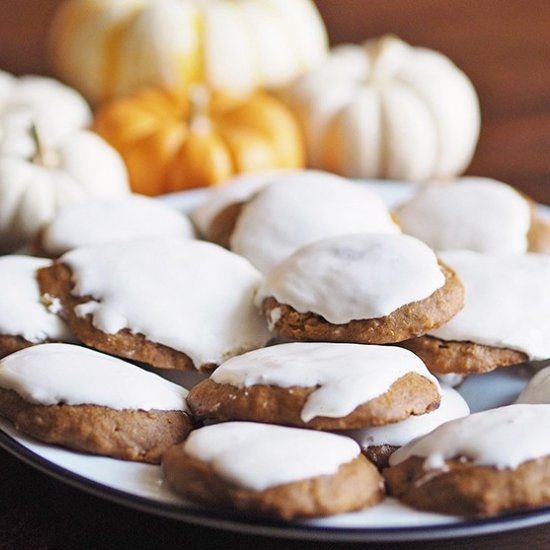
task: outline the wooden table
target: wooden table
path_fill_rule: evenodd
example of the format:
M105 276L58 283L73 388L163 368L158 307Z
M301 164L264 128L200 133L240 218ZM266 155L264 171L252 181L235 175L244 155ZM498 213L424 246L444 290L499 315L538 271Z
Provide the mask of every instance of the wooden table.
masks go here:
M413 43L435 48L447 54L470 75L480 95L484 120L480 143L469 173L495 177L514 184L540 201L550 205L550 2L546 0L486 0L479 2L455 0L316 0L324 16L333 42L355 41L390 31ZM245 548L259 545L271 549L333 549L337 544L261 538L196 527L133 511L88 495L47 477L0 450L0 549L138 548ZM0 7L0 67L20 74L28 72L49 73L43 52L44 39L51 15L61 0L2 0ZM524 530L468 539L384 545L372 543L369 548L406 548L410 550L498 548L502 550L517 548L550 548L550 529L549 525Z

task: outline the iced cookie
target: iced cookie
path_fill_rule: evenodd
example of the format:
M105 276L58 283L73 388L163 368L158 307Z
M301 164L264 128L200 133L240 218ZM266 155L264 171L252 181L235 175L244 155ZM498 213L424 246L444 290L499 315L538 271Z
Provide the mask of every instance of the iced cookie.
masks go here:
M271 171L262 171L242 174L230 179L223 185L209 190L208 197L191 212L191 218L200 235L206 239L229 249L229 240L237 219L245 203L251 199L262 189L277 180L297 172L293 170L273 170Z
M396 218L404 232L422 240L435 250L467 249L478 252L519 253L527 251L544 251L550 249L550 225L537 215L531 202L510 186L501 182L487 178L467 177L445 184L433 184L423 189L412 199L397 209Z
M438 408L423 415L411 417L400 422L380 426L365 428L348 432L345 434L356 440L361 447L365 456L375 463L380 470L389 465L389 458L394 451L416 438L427 434L440 425L448 421L468 415L470 411L467 403L458 392L447 386L441 385L441 402Z
M262 310L275 333L294 340L306 340L384 344L398 342L430 331L446 322L461 309L463 302L463 287L453 270L440 263L434 253L422 242L409 236L401 235L356 234L327 238L302 248L280 264L266 276L256 296L256 304Z
M550 307L550 256L539 254L483 254L467 251L448 251L441 254L441 258L457 272L465 287L465 307L445 325L420 338L401 343L421 357L432 372L466 374L487 372L498 367L522 363L528 360L540 360L550 358L550 318L548 314Z
M143 462L159 462L162 454L169 447L184 440L192 428L185 401L187 390L124 361L78 346L66 344L42 344L16 352L0 361L0 414L13 422L18 430L43 441L90 453Z
M189 369L211 368L231 356L263 346L269 337L265 323L254 307L253 296L261 278L260 273L244 259L214 244L182 238L167 238L115 243L79 248L64 254L54 265L39 272L41 291L62 300L62 311L77 338L90 347L162 368Z
M51 223L44 228L39 237L37 247L45 256L56 257L68 251L82 246L150 237L194 237L194 231L190 220L183 214L159 200L135 194L117 198L88 200L84 202L66 206L57 215Z
M230 359L219 367L210 377L193 388L188 397L189 406L196 417L217 420L246 420L327 430L338 430L381 425L402 420L412 415L423 414L437 407L440 400L439 385L417 356L401 348L386 346L369 346L357 344L317 343L289 343L264 348Z
M230 249L246 258L261 271L265 273L303 245L327 237L350 233L398 233L399 229L393 221L385 204L378 194L366 186L357 184L338 176L324 172L307 170L281 175L258 191L243 204L234 203L218 214L218 226L212 223L210 231L219 235L223 233L219 220L223 218L223 225L227 227L224 238L217 238L218 242L229 242Z
M201 503L254 515L265 516L287 520L304 517L323 516L352 511L379 503L382 497L382 483L376 468L363 457L357 444L351 439L333 434L271 425L242 422L230 422L201 428L193 432L185 442L168 450L163 457L163 467L166 479L183 496Z
M550 441L547 435L550 418L550 405L511 405L478 413L445 423L427 435L416 440L394 452L390 458L390 468L384 471L388 492L410 506L424 510L462 516L491 516L507 511L521 510L550 504Z
M56 304L50 302L42 301L36 277L36 270L51 265L51 261L46 259L24 256L2 256L0 260L0 286L3 290L0 302L0 357L32 345L52 341L66 341L71 339L70 331L65 323L54 313Z

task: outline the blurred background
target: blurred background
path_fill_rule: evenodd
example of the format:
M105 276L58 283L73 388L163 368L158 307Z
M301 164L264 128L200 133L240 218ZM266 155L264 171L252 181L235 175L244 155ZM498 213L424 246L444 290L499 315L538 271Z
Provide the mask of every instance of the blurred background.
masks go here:
M543 189L550 187L550 0L483 0L479 2L468 0L316 0L329 32L331 43L356 42L390 32L413 44L434 48L449 56L472 80L479 94L482 108L482 131L477 151L468 173L494 177L516 185L539 200L549 192ZM30 73L49 74L44 48L45 36L55 9L64 0L0 0L0 68L19 74Z

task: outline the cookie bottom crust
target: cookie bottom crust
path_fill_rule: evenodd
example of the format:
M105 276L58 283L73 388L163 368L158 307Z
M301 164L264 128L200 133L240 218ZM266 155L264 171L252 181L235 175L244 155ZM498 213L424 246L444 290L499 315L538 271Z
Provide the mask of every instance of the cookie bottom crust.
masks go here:
M447 266L441 263L439 264L445 276L445 284L428 297L422 300L404 305L387 316L373 319L353 320L343 324L332 324L321 316L312 312L300 313L290 305L280 303L273 297L268 297L263 300L261 308L267 319L277 319L271 324L276 334L292 340L305 341L342 342L372 344L386 344L399 342L423 335L444 324L462 309L464 301L464 288L455 272Z
M505 512L516 511L538 507L550 504L550 456L521 463L516 469L499 470L493 467L477 466L465 461L451 460L446 463L448 470L424 470L422 466L424 458L412 457L397 465L384 470L384 475L388 492L392 496L396 497L406 504L421 510L460 516L481 517L490 517Z
M243 420L325 430L344 430L383 425L404 420L411 415L420 415L436 409L441 401L438 389L431 381L416 373L408 373L393 383L385 393L359 406L348 415L338 418L318 416L305 423L301 418L301 412L309 396L316 388L293 387L285 388L268 385L257 385L241 388L228 384L220 384L208 379L192 388L187 398L189 407L195 417L220 421L235 420Z
M33 343L20 336L0 334L0 359L15 352L28 347L36 344Z
M342 465L335 474L319 476L273 487L260 491L239 487L218 476L210 465L192 457L185 452L182 445L177 445L166 452L163 458L163 468L165 477L171 486L182 495L194 501L224 509L234 510L253 515L288 520L302 518L324 516L353 511L377 504L383 497L383 481L376 468L361 455L351 462Z
M423 336L418 338L399 343L400 346L410 350L422 359L430 371L439 374L479 374L489 372L499 367L511 366L523 363L528 360L528 356L520 351L483 345L470 342L448 341L429 336Z
M160 463L162 454L170 447L186 439L193 427L190 417L182 411L138 410L117 410L106 407L93 405L37 405L26 401L13 391L0 388L0 414L13 422L17 430L45 442L56 444L76 450L120 459L152 463Z

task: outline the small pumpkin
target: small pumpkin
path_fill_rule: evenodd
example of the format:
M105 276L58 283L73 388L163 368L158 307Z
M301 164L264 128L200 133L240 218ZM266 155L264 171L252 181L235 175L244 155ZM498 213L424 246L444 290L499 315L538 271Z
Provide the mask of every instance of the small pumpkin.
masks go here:
M86 101L78 92L53 79L39 76L27 75L18 78L6 72L0 71L0 156L32 157L35 147L31 134L31 126L35 125L48 135L48 143L55 147L61 144L74 131L88 126L92 119L91 111Z
M90 196L107 197L125 194L129 192L127 173L120 157L107 143L94 133L84 130L78 130L69 135L63 144L57 147L45 146L45 136L40 137L37 126L31 128L34 152L28 159L17 156L0 156L0 253L11 252L24 245L47 223L51 221L57 212L66 204L84 200Z
M298 168L304 165L304 154L301 134L293 115L278 99L264 93L257 92L245 99L218 93L212 93L203 86L195 86L186 94L178 94L155 88L140 91L129 97L108 102L101 107L96 114L94 129L118 150L125 161L129 172L132 189L138 193L152 195L221 183L237 173L277 168Z
M183 90L192 83L205 82L214 88L245 94L259 87L284 85L321 60L327 51L326 32L321 18L312 0L131 0L67 0L60 7L51 30L51 57L54 68L61 78L79 90L94 104L114 96L123 96L146 86L158 86Z
M346 45L337 47L319 68L301 77L285 91L285 97L299 118L304 132L311 166L335 172L349 177L394 179L420 181L435 178L441 179L455 176L465 170L472 157L479 136L480 116L477 95L469 79L448 58L433 50L413 47L392 35L360 45Z

